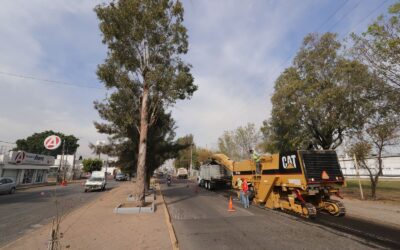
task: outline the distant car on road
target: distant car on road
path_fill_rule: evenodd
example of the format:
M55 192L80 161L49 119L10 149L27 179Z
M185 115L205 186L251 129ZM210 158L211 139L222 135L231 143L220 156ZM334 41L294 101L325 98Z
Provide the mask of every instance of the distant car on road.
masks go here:
M187 179L188 177L188 170L185 168L178 168L177 171L177 178L180 179Z
M90 178L85 183L85 192L91 191L94 190L99 190L104 191L106 186L106 177L105 179L106 174L104 172L98 171L93 171Z
M118 173L116 176L115 180L118 181L127 181L128 179L127 175L123 173Z
M16 188L16 184L14 180L12 178L4 177L0 177L0 193L7 193L11 194L15 192Z

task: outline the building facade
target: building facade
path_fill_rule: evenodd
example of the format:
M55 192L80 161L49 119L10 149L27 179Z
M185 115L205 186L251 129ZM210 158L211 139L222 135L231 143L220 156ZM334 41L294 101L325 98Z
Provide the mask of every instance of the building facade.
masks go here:
M8 153L0 155L0 177L7 177L11 178L15 181L17 185L26 185L43 183L47 183L47 178L49 171L51 165L53 165L55 160L54 157L45 155L34 154L22 151L11 151Z
M61 180L62 179L69 180L80 179L82 174L82 161L77 158L76 155L57 155L57 157L54 162L54 163L51 167L50 165L49 176L49 180L54 181L58 180L57 179L58 174L59 175Z

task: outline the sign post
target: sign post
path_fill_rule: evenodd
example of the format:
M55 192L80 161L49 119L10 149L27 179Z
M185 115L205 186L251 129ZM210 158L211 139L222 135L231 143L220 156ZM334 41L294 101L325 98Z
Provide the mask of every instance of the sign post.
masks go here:
M358 180L359 184L360 194L361 195L361 199L364 200L363 190L362 187L360 178L359 174L359 170L357 160L355 155L355 153L353 157L354 159L354 163L355 167Z
M60 170L63 164L64 150L65 144L65 140L62 141L60 137L56 135L49 135L44 141L44 147L49 150L54 150L58 148L61 144L62 142L63 146L62 151L62 156L60 162L59 168L57 174L57 181L60 181Z

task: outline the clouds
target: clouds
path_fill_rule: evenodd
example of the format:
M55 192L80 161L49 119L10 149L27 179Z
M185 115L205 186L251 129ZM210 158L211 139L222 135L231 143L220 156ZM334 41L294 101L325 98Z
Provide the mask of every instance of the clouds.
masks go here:
M97 23L93 8L99 1L9 1L2 3L0 10L0 36L2 40L0 44L0 71L21 74L91 86L101 86L98 82L95 75L96 65L101 62L105 55L105 50L101 44ZM87 146L89 141L94 141L99 138L92 124L93 120L98 119L92 104L93 100L105 97L105 92L92 89L84 89L51 84L44 82L12 77L0 74L0 139L8 141L13 141L30 135L35 132L51 129L80 137L81 150L84 155L90 152Z
M200 87L190 102L186 101L178 104L174 114L178 122L178 134L193 133L195 137L196 142L203 146L215 146L218 137L226 130L230 130L250 122L254 122L259 126L269 115L271 108L269 97L272 92L273 82L279 73L277 69L281 60L280 55L276 50L282 50L281 45L285 45L285 40L295 28L297 23L304 15L307 10L308 5L304 4L291 8L289 2L280 4L274 3L256 2L231 1L227 2L215 1L193 1L186 5L186 22L189 30L190 44L190 51L186 59L193 64L193 71L195 83Z
M199 89L190 101L180 101L172 111L178 127L177 136L192 133L198 145L211 147L216 146L217 139L223 132L251 122L261 125L262 121L268 118L271 109L270 98L272 94L274 81L284 67L288 65L287 59L297 51L305 34L312 32L344 1L320 1L316 0L300 1L184 0L185 24L188 28L190 49L184 59L193 65L192 71ZM56 1L50 0L15 0L3 2L0 11L0 71L35 76L47 79L54 79L81 85L101 87L95 73L98 64L102 63L106 55L106 48L101 43L101 37L96 16L92 9L102 1L98 0L73 1L63 0ZM28 136L32 133L50 129L81 137L79 151L83 154L91 154L87 144L105 137L96 133L92 122L100 119L93 107L93 101L105 98L105 91L101 90L52 85L44 82L11 77L0 74L0 140L11 141ZM366 21L361 25L357 25L378 3L372 0L364 1L343 20L341 18L355 3L349 3L330 20L320 31L324 31L336 22L341 20L334 30L346 32L355 25L359 29L365 29ZM369 17L369 20L383 11L390 4L389 0L380 10Z

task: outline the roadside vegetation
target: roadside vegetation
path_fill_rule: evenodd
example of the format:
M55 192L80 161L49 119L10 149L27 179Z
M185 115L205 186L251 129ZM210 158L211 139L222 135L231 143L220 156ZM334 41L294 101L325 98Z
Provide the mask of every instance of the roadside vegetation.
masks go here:
M64 146L64 154L74 154L79 146L78 141L79 139L73 135L66 135L60 132L55 132L51 130L47 130L49 131L45 131L33 134L24 139L20 139L16 141L17 146L12 150L22 150L31 153L37 154L50 155L55 157L62 154L63 146ZM51 135L55 135L59 136L65 145L61 145L61 146L53 150L49 150L44 147L44 139Z
M219 151L225 153L235 160L246 158L244 151L257 146L264 152L272 153L311 149L335 150L346 140L349 144L347 153L355 158L359 167L368 170L370 183L368 191L371 199L376 199L379 179L383 174L382 156L391 146L398 145L400 141L400 78L399 70L400 64L400 3L398 2L390 7L387 14L379 16L362 35L351 34L350 41L340 41L336 33L317 34L313 33L306 36L291 65L282 72L275 82L275 90L271 99L272 105L271 115L261 126L262 139L259 144L257 132L251 124L232 131L226 131L219 139ZM371 155L377 155L377 164L369 164L365 159Z
M385 202L389 202L393 203L400 204L400 180L381 180L378 185L376 189L376 199ZM356 198L354 199L360 199L360 193L358 180L352 179L346 179L347 187L342 189L344 197ZM371 182L368 180L361 180L361 184L363 189L364 198L368 199L372 199L371 192Z
M87 173L92 173L94 171L100 171L102 167L103 161L99 159L94 159L90 158L82 160L83 168L82 170Z
M193 169L199 169L200 165L208 161L214 152L211 150L197 146L195 143L193 135L190 134L177 139L177 143L183 148L178 152L173 164L176 169L180 168L184 168L189 169L191 163Z
M99 5L95 9L99 22L99 28L102 33L103 43L107 45L108 49L107 57L103 64L99 65L97 72L98 77L110 91L110 95L102 102L95 102L95 106L105 123L94 123L98 131L109 135L110 141L104 148L106 153L118 155L120 159L120 164L137 172L136 190L133 191L142 206L144 204L146 188L149 184L151 173L167 159L174 158L181 146L174 141L175 123L168 109L172 107L176 101L190 98L197 88L193 83L193 78L190 72L191 65L183 61L182 56L188 52L188 38L187 31L183 23L184 8L180 1L163 0L159 1L136 0L126 1L121 0Z

